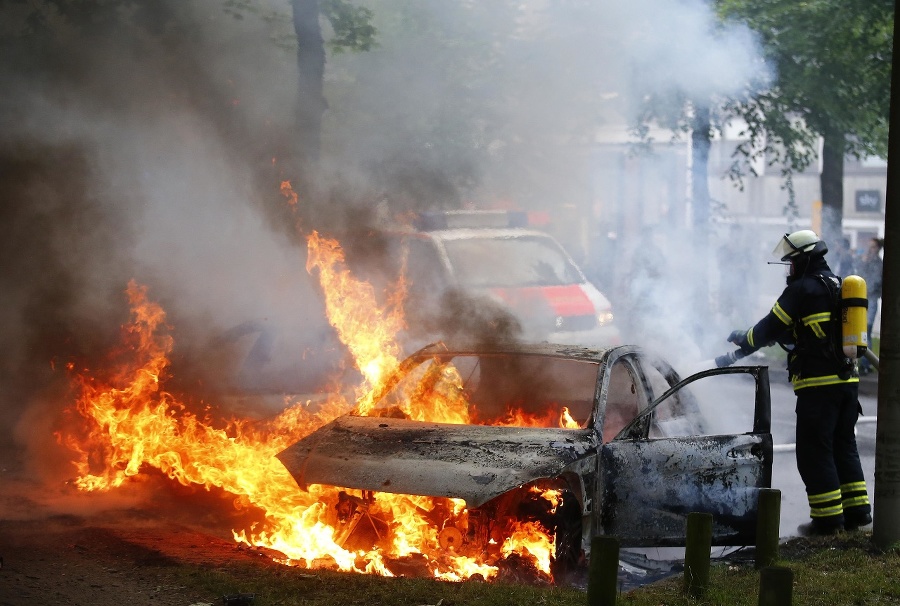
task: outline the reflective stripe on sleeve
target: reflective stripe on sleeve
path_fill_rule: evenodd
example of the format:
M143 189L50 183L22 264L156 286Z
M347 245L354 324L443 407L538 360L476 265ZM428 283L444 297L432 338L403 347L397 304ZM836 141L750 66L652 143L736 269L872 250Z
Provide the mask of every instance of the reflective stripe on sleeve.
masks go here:
M793 319L785 312L778 302L776 302L771 311L777 318L787 326L789 326L793 323Z

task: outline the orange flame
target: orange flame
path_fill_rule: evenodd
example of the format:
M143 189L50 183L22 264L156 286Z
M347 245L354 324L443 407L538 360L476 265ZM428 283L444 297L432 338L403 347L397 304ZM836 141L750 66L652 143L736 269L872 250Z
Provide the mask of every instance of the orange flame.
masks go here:
M356 280L346 266L342 250L336 240L323 238L317 232L313 232L308 239L307 271L318 269L325 296L326 312L330 322L335 327L342 342L348 347L367 383L365 391L371 393L371 389L381 384L385 378L398 367L401 348L394 339L405 326L401 311L398 307L386 313L379 308L374 290L369 283ZM360 405L362 415L368 410L369 402L366 406Z
M320 567L392 576L391 562L416 555L426 573L438 579L461 580L477 575L489 580L497 575L496 557L491 561L486 554L470 554L457 547L467 527L468 512L463 501L381 493L360 496L332 487L314 485L302 491L274 455L352 407L353 403L336 396L314 410L306 402L293 405L267 424L232 419L217 429L209 419L200 419L163 387L173 344L161 306L147 299L147 289L131 281L126 289L133 316L126 328L134 358L106 383L87 376L77 376L82 391L74 410L87 421L83 435L68 434L59 438L76 453L77 487L84 491L107 490L123 486L146 468L155 468L181 484L219 488L235 496L235 506L258 508L264 515L264 524L232 532L236 541L281 552L285 563L313 568ZM312 234L309 238L308 270L317 269L326 299L327 316L354 357L368 384L357 403L358 414L365 414L385 377L397 368L400 349L394 339L404 325L400 312L379 310L370 284L355 280L345 266L338 242ZM459 377L437 377L418 383L410 418L455 423L469 423L468 407L458 390L440 388ZM524 522L511 529L499 550L501 556L518 554L549 576L554 541L548 532L536 522ZM358 529L368 530L373 538L370 545L356 546L350 538ZM520 412L510 411L506 424L537 424ZM557 423L564 427L574 422L565 408ZM549 493L540 496L555 508L557 498Z
M296 207L299 199L298 195L293 189L290 182L286 180L281 183L280 189L281 193L285 196L290 207ZM273 157L273 165L275 161Z

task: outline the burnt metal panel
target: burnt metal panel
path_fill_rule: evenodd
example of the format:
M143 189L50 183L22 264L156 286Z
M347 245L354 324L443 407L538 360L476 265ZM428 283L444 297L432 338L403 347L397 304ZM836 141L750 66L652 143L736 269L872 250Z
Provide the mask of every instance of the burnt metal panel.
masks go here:
M617 537L623 546L684 546L687 515L692 512L710 513L713 517L713 545L755 545L758 489L771 487L772 441L770 433L714 436L697 436L659 439L618 440L602 446L600 467L603 480L602 509L599 515L603 534Z
M476 507L503 493L534 480L554 477L573 470L580 474L596 468L597 438L593 430L584 430L457 425L418 422L404 419L344 416L321 428L277 455L301 487L316 484L392 493L461 498L471 507Z

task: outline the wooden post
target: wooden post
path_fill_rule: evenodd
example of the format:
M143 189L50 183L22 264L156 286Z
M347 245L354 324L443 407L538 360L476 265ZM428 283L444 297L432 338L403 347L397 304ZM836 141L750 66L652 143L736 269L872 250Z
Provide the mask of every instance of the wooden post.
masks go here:
M615 537L605 536L598 536L593 538L591 545L591 553L589 565L589 573L587 595L589 606L615 606L617 597L617 588L619 561L619 541Z
M756 536L756 553L755 568L760 569L772 565L777 561L779 553L781 490L764 488L759 490Z
M773 566L762 568L760 575L759 606L792 606L792 599L793 575L789 568Z
M692 512L688 514L684 570L684 589L686 593L698 598L705 594L709 581L711 543L712 535L712 514Z

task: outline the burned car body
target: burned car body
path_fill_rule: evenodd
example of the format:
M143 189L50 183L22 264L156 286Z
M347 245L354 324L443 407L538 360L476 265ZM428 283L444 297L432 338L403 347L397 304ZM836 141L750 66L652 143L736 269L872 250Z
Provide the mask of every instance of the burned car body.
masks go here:
M684 546L686 517L689 512L713 513L713 543L719 545L746 545L754 543L758 489L770 487L772 455L768 374L766 367L734 367L704 371L681 381L670 365L636 346L619 346L604 350L545 344L453 350L441 344L424 348L404 361L396 375L366 404L326 425L277 455L302 488L318 483L362 492L360 497L342 493L342 523L355 524L365 518L371 541L389 531L386 524L368 516L366 507L375 492L424 496L452 502L429 510L440 549L487 554L523 521L539 524L553 538L554 573L579 565L596 535L612 535L624 546ZM692 384L727 375L745 396L740 405L753 420L744 432L711 435ZM739 399L729 390L724 397L730 402ZM465 508L452 507L453 500L464 501ZM359 534L346 527L345 539Z

